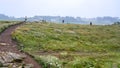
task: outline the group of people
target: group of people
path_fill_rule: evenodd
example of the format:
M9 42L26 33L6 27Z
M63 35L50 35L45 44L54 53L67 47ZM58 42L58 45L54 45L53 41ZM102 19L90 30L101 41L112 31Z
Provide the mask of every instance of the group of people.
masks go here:
M27 22L27 16L25 16L25 21L23 22ZM62 24L63 23L66 21L62 20ZM92 22L90 22L90 27L92 24Z

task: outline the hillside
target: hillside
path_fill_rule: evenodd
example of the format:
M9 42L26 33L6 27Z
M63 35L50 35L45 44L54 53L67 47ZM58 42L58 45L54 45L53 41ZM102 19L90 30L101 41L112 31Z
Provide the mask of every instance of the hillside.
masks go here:
M50 68L48 67L57 68L91 68L89 67L96 68L115 68L113 67L119 68L120 66L120 52L119 54L120 48L120 25L103 25L105 26L98 25L94 25L92 26L88 25L70 24L66 24L44 23L26 23L25 25L18 28L17 29L12 35L13 39L17 41L19 44L19 49L30 54L31 55L41 64L42 64L43 68Z

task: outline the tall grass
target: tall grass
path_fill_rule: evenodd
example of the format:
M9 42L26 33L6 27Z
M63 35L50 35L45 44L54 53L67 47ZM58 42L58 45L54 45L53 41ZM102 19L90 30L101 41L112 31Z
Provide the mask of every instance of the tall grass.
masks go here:
M20 45L24 45L23 46L22 50L34 56L37 61L41 63L41 62L48 66L50 65L50 64L46 62L50 60L45 57L46 56L50 56L58 58L62 65L61 67L66 68L108 68L117 67L119 68L120 65L119 64L120 58L119 60L120 55L119 50L120 52L120 25L95 25L91 26L87 25L69 24L63 24L47 23L43 24L39 23L28 23L18 28L17 29L12 35L13 39L16 39L19 43ZM48 68L50 67L46 67L44 68ZM45 58L45 62L44 60ZM41 57L42 56L44 57Z

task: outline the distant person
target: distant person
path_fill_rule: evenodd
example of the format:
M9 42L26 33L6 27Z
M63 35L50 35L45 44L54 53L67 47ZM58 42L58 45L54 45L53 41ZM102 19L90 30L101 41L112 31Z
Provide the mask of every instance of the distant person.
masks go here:
M25 22L27 22L27 16L25 16Z
M90 22L90 26L92 26L92 22Z
M64 23L64 20L62 20L62 23Z

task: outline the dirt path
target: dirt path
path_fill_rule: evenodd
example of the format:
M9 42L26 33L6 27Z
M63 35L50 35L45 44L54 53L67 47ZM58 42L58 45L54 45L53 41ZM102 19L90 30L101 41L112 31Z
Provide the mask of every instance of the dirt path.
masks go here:
M19 23L21 24L14 25L10 27L0 34L0 51L7 52L11 52L21 54L21 53L24 54L18 50L17 47L17 43L16 42L12 40L11 33L18 27L22 25L23 25L23 23ZM26 62L24 63L28 63L29 65L29 63L34 65L34 68L42 68L34 59L33 61L33 57L32 59L29 55L25 54L27 56L24 61Z

